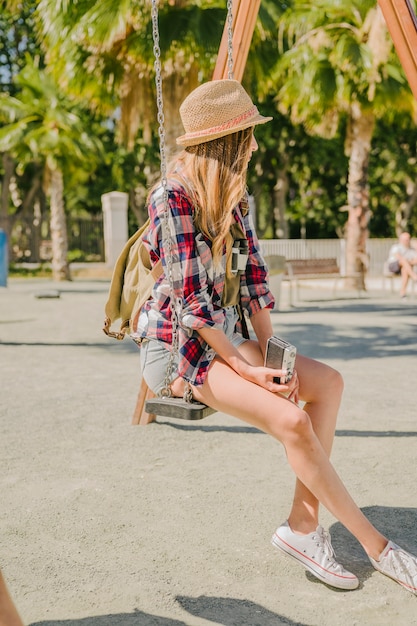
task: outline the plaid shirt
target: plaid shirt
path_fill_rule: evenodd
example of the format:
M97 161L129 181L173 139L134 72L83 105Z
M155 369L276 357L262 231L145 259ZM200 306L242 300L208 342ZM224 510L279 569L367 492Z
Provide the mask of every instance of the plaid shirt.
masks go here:
M181 302L178 331L179 345L179 376L194 385L203 384L207 371L215 353L201 337L197 330L205 326L223 330L225 311L221 304L222 295L225 279L226 255L225 249L219 267L214 267L211 251L211 242L200 232L195 229L193 218L193 207L185 191L177 182L168 187L168 225L171 249L172 281L175 298ZM171 345L172 335L170 291L166 276L167 270L167 249L162 246L162 233L164 217L163 187L159 187L152 193L148 208L150 219L150 227L143 241L149 251L152 264L161 259L165 271L154 285L151 298L143 307L135 336L153 338ZM234 217L246 235L249 247L249 256L245 271L241 275L240 291L242 307L250 316L263 308L273 308L274 300L267 283L267 269L259 249L259 244L249 212L240 205L234 209Z

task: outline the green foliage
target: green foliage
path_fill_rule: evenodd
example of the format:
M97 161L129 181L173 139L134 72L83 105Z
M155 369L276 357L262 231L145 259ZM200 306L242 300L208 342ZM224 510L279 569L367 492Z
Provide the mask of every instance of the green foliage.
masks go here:
M95 262L100 261L100 257L96 255L88 253L83 250L75 248L71 248L68 252L67 258L69 263L82 263Z
M51 268L49 264L43 264L23 265L19 263L11 263L9 266L8 274L10 278L50 278L52 273Z
M95 108L109 113L112 106L117 107L121 89L125 91L129 74L146 75L153 80L154 74L154 57L150 3L146 0L125 0L119 3L108 0L85 0L81 3L62 2L58 10L56 0L40 0L37 9L37 26L47 51L50 66L60 84L74 94L88 95ZM187 57L198 59L202 73L213 67L224 24L225 16L224 1L188 2L178 7L161 2L158 19L162 63L174 59L179 52Z
M38 59L38 64L43 65L43 55L38 41L36 37L34 14L37 2L33 0L25 0L25 2L17 4L3 1L1 5L0 20L0 92L16 95L18 88L14 79L24 67L26 63L26 55Z
M60 91L55 82L46 70L39 69L30 58L26 56L26 65L14 80L19 89L18 96L14 97L4 94L0 94L2 110L8 122L0 130L0 151L9 152L14 156L22 168L29 162L48 163L52 170L58 166L69 173L73 168L79 168L87 159L91 161L98 158L101 148L100 142L87 132L86 120L87 114L78 104Z
M389 114L393 105L409 113L413 107L411 95L403 71L387 34L372 32L372 25L375 17L376 5L373 0L345 2L330 0L307 3L302 0L294 0L292 8L285 13L281 21L283 56L278 60L275 70L271 75L270 84L278 86L277 100L282 111L290 111L294 123L303 123L309 131L329 136L337 130L336 117L349 109L350 104L356 101L365 109L370 108L378 119ZM378 36L380 59L374 58L370 40Z
M291 237L300 238L301 227L305 227L308 236L330 238L337 237L346 217L339 209L345 204L347 160L343 148L343 133L332 140L309 136L301 125L293 126L288 117L274 111L273 99L269 98L262 106L262 113L274 117L272 122L256 129L256 136L259 148L252 158L249 171L249 190L259 189L261 179L262 194L258 193L256 199L259 211L258 219L260 232L263 237L274 237L271 204L278 171L284 170L288 178L288 190L286 215L290 228Z
M201 62L207 64L207 59L212 63L216 56L225 21L225 13L224 6L215 7L211 6L198 6L191 2L187 7L171 7L167 5L162 6L159 15L159 28L161 52L163 56L174 53L178 49L188 49L198 54ZM148 62L153 63L152 56Z
M394 237L396 233L396 226L395 215L398 210L406 205L409 200L409 196L413 193L416 177L417 155L417 127L413 122L403 115L393 113L393 118L388 122L383 120L378 124L375 134L369 169L370 174L371 205L373 214L370 224L370 233L376 237ZM407 227L413 234L417 234L417 214L415 200Z
M288 181L286 214L291 236L298 237L303 226L308 236L334 237L341 231L347 215L341 209L346 203L347 159L343 152L347 110L352 99L372 108L378 118L369 168L372 213L371 235L393 235L397 205L407 203L414 174L416 151L414 127L409 118L410 92L395 53L377 71L377 81L372 78L372 60L367 40L370 12L376 8L375 0L321 0L317 2L262 0L243 82L263 113L275 119L256 131L259 147L250 164L249 185L256 197L260 235L274 236L275 187L280 172ZM154 89L153 47L149 0L85 0L73 3L68 0L29 0L18 9L9 7L0 16L0 87L5 94L0 101L0 150L10 150L16 161L16 183L22 199L30 195L31 185L47 161L62 166L65 176L65 205L71 215L100 214L102 194L116 189L129 192L132 201L139 195L139 206L160 163L155 107L144 104L130 149L119 143L120 103L136 79L145 79L138 93L146 86L151 100ZM177 72L181 82L191 63L198 63L200 81L211 75L226 16L225 0L188 0L179 8L160 2L159 23L161 53L168 72ZM138 216L129 211L130 229L135 229ZM410 219L417 232L415 209ZM185 63L174 65L178 54ZM36 197L44 205L41 189ZM10 207L11 215L18 209Z

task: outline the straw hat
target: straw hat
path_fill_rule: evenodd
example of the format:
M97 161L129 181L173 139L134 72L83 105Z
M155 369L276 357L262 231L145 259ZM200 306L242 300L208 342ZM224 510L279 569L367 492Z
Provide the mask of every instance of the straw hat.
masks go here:
M177 144L187 147L196 145L222 137L250 127L270 121L273 117L265 117L259 114L258 110L240 83L236 80L222 79L208 82L201 85L189 94L180 107L180 114L186 133L176 139Z

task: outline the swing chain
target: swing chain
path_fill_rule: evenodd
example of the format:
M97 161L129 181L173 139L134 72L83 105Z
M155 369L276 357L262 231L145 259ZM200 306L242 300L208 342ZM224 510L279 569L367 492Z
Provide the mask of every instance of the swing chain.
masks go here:
M172 392L170 387L171 377L174 366L174 360L178 352L178 330L179 320L181 316L182 302L180 298L175 297L173 282L172 246L169 228L169 204L168 200L166 152L165 147L164 111L162 87L162 80L161 55L159 41L158 14L159 0L152 0L152 25L155 78L157 100L157 116L159 127L160 164L161 178L161 184L163 192L163 200L162 245L166 247L165 256L168 282L170 295L171 309L172 336L171 349L164 379L164 386L161 392L161 396L166 397L172 397Z
M228 46L227 50L228 64L228 78L229 80L233 79L233 26L233 17L232 8L233 0L227 0L227 38Z

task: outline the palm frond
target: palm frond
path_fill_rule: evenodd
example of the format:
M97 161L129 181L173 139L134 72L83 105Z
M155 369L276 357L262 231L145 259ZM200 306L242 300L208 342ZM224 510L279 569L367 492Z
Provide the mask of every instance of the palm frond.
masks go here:
M17 144L21 142L26 130L26 124L22 124L18 122L6 125L0 128L0 152L8 152L12 151Z

